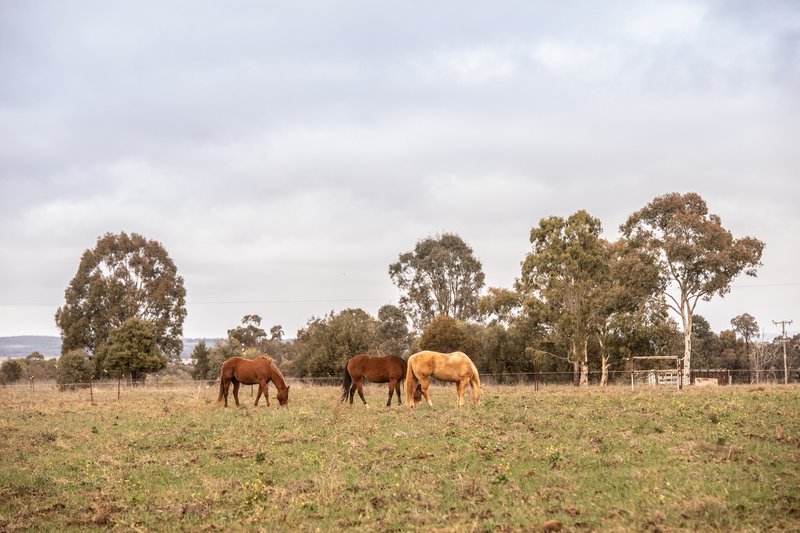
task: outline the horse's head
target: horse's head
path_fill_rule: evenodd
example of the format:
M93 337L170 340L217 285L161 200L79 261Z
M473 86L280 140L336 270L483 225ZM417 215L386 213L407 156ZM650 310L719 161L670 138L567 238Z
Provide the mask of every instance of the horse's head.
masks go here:
M281 406L287 406L288 402L289 390L290 386L286 386L286 389L279 389L276 396Z
M473 403L477 405L478 403L479 405L481 397L483 390L483 385L479 385L481 386L473 387L470 392Z

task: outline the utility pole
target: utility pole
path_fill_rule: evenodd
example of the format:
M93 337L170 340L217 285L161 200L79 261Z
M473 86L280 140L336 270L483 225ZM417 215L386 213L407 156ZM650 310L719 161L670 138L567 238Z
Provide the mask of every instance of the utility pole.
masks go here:
M773 324L778 325L780 324L782 328L782 332L781 336L783 348L784 374L784 384L788 384L788 370L787 361L786 344L787 340L786 331L786 326L792 324L791 320L774 321L773 319Z

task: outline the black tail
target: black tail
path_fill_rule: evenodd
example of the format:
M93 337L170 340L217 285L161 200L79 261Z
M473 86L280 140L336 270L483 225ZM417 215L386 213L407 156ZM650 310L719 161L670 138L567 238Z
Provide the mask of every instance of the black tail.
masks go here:
M352 379L346 366L345 367L344 372L343 383L342 388L343 386L343 393L342 397L340 401L345 401L348 395L349 390L352 384Z

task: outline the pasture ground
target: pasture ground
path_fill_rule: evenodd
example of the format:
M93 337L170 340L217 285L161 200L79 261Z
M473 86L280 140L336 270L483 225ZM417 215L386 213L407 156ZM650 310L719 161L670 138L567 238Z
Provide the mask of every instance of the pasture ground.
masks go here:
M253 407L249 387L242 387L243 407L223 409L215 403L216 389L126 390L118 401L115 391L95 392L93 405L87 391L69 392L0 389L0 530L140 530L197 531L226 529L284 531L537 531L546 520L558 520L566 531L800 531L800 386L726 387L711 389L600 389L487 387L480 407L456 408L454 387L432 387L433 411L424 405L412 411L402 407L384 408L387 389L375 384L364 389L372 408L341 407L338 388L296 385L291 388L289 409L279 409L271 385L272 407Z

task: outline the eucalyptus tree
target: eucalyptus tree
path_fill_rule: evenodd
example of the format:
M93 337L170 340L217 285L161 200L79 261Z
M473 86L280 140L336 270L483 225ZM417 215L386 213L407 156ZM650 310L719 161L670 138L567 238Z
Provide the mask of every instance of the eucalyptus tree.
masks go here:
M396 355L401 356L409 346L410 338L405 314L399 307L388 304L381 307L378 311L377 335L378 339L379 349L382 355Z
M484 275L480 261L473 255L473 251L458 235L447 233L437 237L429 237L418 242L413 250L400 255L397 261L389 266L389 274L393 282L401 292L399 303L401 308L409 318L417 331L422 331L435 316L447 316L460 320L469 320L478 316L478 303L479 293L484 284Z
M158 242L134 233L129 235L123 232L119 234L108 233L99 238L93 249L84 251L76 273L65 291L65 304L56 311L55 321L62 333L62 354L81 347L93 355L109 340L110 333L131 318L137 318L151 323L155 329L157 346L171 359L179 361L182 348L183 323L186 316L184 283L174 263L163 246Z
M266 338L266 331L260 327L263 319L258 315L254 314L252 315L246 315L242 318L240 326L227 330L228 338L231 340L236 341L244 347L249 348L256 347L259 341Z
M730 231L723 227L719 216L709 213L706 203L697 193L670 193L656 198L641 209L633 213L620 228L624 235L635 246L650 254L657 263L664 283L661 290L670 309L681 318L684 338L684 371L687 384L691 374L692 343L691 339L693 317L699 300L709 301L715 295L722 297L729 292L732 280L742 273L755 277L765 243L752 237L734 239Z
M735 332L741 336L745 342L746 353L749 360L750 344L750 339L757 338L760 331L760 328L755 318L746 312L733 318L730 322Z
M517 283L518 292L538 298L543 304L542 309L548 322L568 339L570 348L568 358L575 372L580 372L579 383L582 387L588 385L588 346L590 338L597 329L603 312L602 299L603 281L608 278L610 272L605 241L600 238L602 226L599 220L582 209L566 219L556 216L544 218L531 230L530 237L532 248L522 263L521 276Z
M624 238L611 243L603 241L603 253L608 267L596 280L599 290L592 304L596 307L593 314L600 351L601 374L600 385L607 385L611 353L608 346L624 329L626 324L634 323L645 324L651 308L660 304L653 299L660 286L660 281L657 267L650 257L633 247Z

